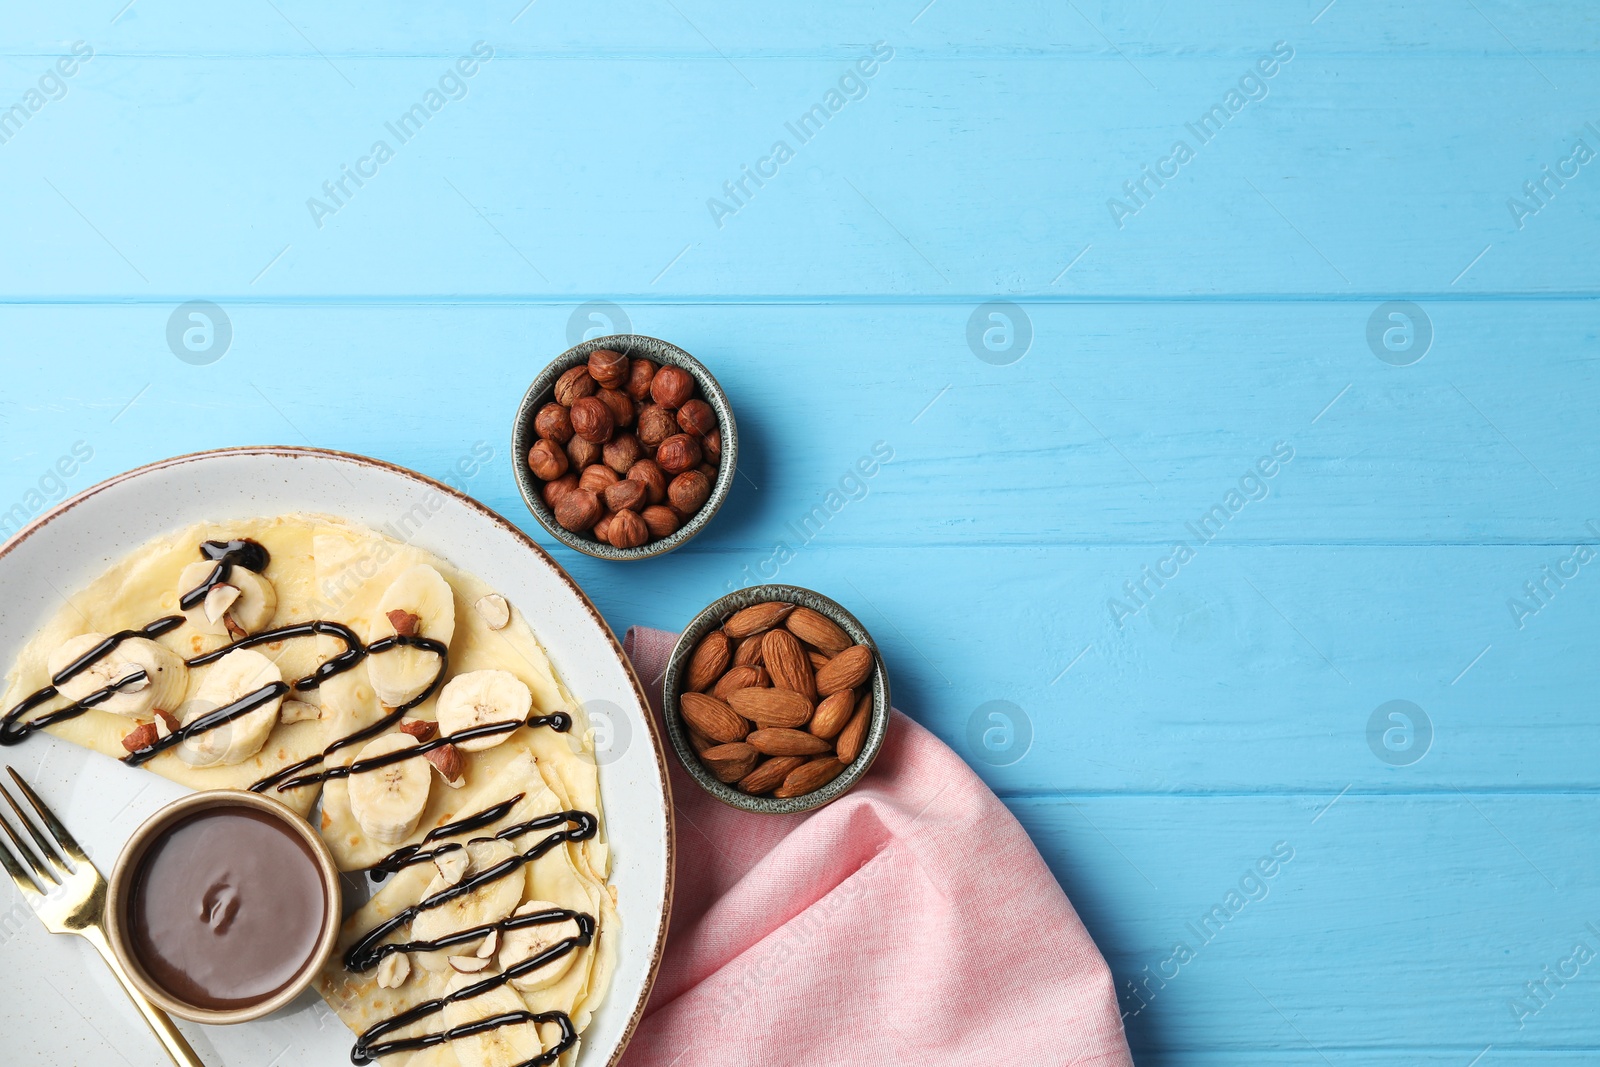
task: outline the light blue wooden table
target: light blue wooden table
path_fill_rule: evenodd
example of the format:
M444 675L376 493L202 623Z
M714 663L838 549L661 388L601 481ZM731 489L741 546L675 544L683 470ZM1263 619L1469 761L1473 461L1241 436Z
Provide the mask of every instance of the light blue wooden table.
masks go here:
M622 568L553 547L617 627L673 627L727 588L773 577L823 590L856 610L884 646L900 706L966 755L1028 828L1115 970L1137 1061L1143 1065L1578 1065L1600 1060L1600 757L1594 640L1600 613L1596 294L1600 292L1600 19L1591 4L1499 0L976 4L959 0L771 6L671 0L448 2L427 13L273 0L228 4L11 2L0 16L1 513L12 523L105 476L170 454L234 443L311 443L383 457L441 477L484 446L495 458L464 487L541 537L514 490L506 448L513 405L537 369L585 332L627 327L676 341L713 367L738 407L744 475L715 526L675 556ZM215 302L214 331L184 335L191 299ZM870 480L850 473L875 448L893 455ZM69 478L50 473L74 449L93 453Z

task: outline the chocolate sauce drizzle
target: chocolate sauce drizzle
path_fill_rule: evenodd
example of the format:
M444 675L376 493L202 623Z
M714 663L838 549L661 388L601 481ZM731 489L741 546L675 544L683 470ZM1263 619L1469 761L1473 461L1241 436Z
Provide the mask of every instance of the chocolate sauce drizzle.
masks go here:
M424 1002L373 1026L359 1036L350 1057L358 1066L396 1052L420 1050L503 1026L530 1023L555 1023L561 1028L561 1038L553 1048L516 1067L547 1067L575 1043L577 1034L569 1016L563 1012L510 1012L419 1037L382 1042L379 1038L442 1011L447 1005L478 996L592 943L596 926L592 915L563 909L549 909L457 931L432 941L379 943L389 934L413 921L421 912L443 905L494 880L512 874L560 844L591 839L598 830L598 819L587 812L569 810L540 816L506 827L494 834L494 839L502 840L563 823L572 825L545 836L538 844L422 900L375 927L349 949L343 961L348 971L368 971L388 956L397 952L432 951L473 941L494 931L571 921L579 926L578 936L560 939L547 949L498 973L440 998ZM521 795L431 832L422 842L477 828L505 815L521 799ZM428 860L463 845L452 842L427 851L416 846L399 861L400 867ZM402 848L374 866L382 867L404 852Z
M431 856L418 858L418 852L430 842L480 829L504 818L527 794L519 793L514 797L456 821L443 824L432 830L417 844L402 846L367 868L367 873L375 882L379 882L413 864L427 861Z
M201 556L216 563L202 584L180 596L179 606L185 610L191 610L201 605L212 588L227 581L235 564L258 573L263 572L270 561L270 555L265 547L251 539L234 539L226 542L215 540L203 542L200 547Z
M32 733L54 723L71 719L108 699L123 688L148 678L147 672L136 670L72 704L25 722L19 722L21 716L41 706L60 694L58 687L89 668L125 641L132 638L154 638L170 631L185 621L180 614L159 619L142 628L126 630L109 636L58 672L52 679L52 683L36 691L0 718L0 745L8 746L20 743Z
M468 893L489 882L513 872L538 859L560 844L592 839L598 830L598 819L584 811L569 810L544 815L506 827L494 834L492 839L503 840L564 823L574 824L569 828L551 833L530 849L510 857L403 910L370 931L351 947L345 958L346 969L362 971L376 964L380 956L373 956L376 944L395 930L409 923L420 913L440 906ZM461 848L460 844L447 844L432 850L424 850L414 854L414 862L429 860L442 853Z
M365 645L353 630L337 622L318 620L266 629L185 661L191 669L215 662L235 650L291 639L322 635L337 637L345 649L293 683L272 682L229 704L206 713L164 737L129 753L122 762L138 766L187 740L239 718L292 691L304 692L316 689L328 679L350 669L367 657L401 647L416 647L435 654L440 667L426 690L368 726L335 740L322 753L302 760L252 785L256 792L322 763L330 753L378 735L437 692L448 670L448 648L441 642L427 637L395 635ZM59 695L59 686L86 670L130 638L156 638L185 623L184 615L169 615L142 627L110 635L57 673L50 684L33 693L0 718L0 745L16 745L43 727L75 717L110 698L121 689L148 678L145 671L136 670L72 704L23 722L20 718ZM202 603L211 588L227 579L234 564L261 572L271 559L267 549L252 539L236 539L228 541L205 541L200 547L201 555L216 564L203 583L179 597L179 605L188 610Z

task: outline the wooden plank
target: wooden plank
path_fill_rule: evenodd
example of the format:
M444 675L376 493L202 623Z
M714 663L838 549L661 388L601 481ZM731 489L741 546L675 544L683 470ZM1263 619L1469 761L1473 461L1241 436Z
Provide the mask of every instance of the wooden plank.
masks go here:
M907 40L908 46L939 53L1002 53L1014 58L1055 53L1141 55L1247 53L1251 44L1299 34L1331 50L1402 55L1539 55L1594 50L1600 43L1595 20L1566 3L1481 2L1478 15L1453 9L1407 8L1399 18L1379 6L1311 0L1291 5L1252 0L1210 8L1176 9L1157 0L1105 5L1057 5L1034 0L978 10L944 2L885 6L861 0L766 10L688 0L671 6L635 0L607 5L603 19L577 0L509 0L491 5L460 0L431 6L426 16L402 11L377 20L360 10L288 2L220 14L201 5L129 5L121 11L88 5L20 10L6 23L7 50L24 54L50 53L63 40L85 38L119 51L144 54L281 55L445 54L457 41L483 38L533 53L719 56L833 54L878 36Z
M1268 1050L1314 1057L1318 1048L1335 1063L1410 1062L1466 1064L1489 1044L1495 1051L1484 1063L1517 1062L1546 1047L1593 1054L1593 996L1600 959L1600 917L1594 906L1600 871L1594 850L1570 845L1593 836L1597 815L1589 797L1478 795L1346 797L1330 809L1310 798L1118 798L1012 804L1105 952L1123 991L1126 1021L1137 1062L1187 1063L1186 1049L1206 1049L1218 1063L1223 1051ZM1568 962L1579 942L1588 946L1589 963ZM1146 981L1146 966L1153 977L1136 998L1125 983ZM1569 977L1549 981L1546 966ZM1240 1062L1311 1062L1252 1058Z
M24 297L99 298L560 295L1001 296L1053 299L1335 293L1361 299L1484 292L1593 293L1600 278L1587 167L1532 216L1515 217L1507 201L1569 154L1599 116L1575 102L1596 95L1600 68L1583 58L1544 57L1538 65L1566 90L1557 94L1518 56L1472 61L1319 56L1308 48L1202 140L1185 127L1223 101L1251 65L1244 57L1153 57L1141 65L1163 89L1154 92L1118 57L1052 62L902 56L884 64L838 112L802 139L788 129L848 71L844 58L742 60L760 90L754 92L723 60L494 59L446 96L427 97L453 69L446 58L265 59L96 56L4 144L1 292ZM423 103L426 122L399 137L387 127ZM1418 133L1391 142L1375 134L1401 121ZM12 91L28 89L33 69L17 60ZM1195 158L1163 165L1182 138ZM741 168L764 167L771 176L757 187ZM99 184L86 175L109 168L120 180ZM1158 188L1144 166L1176 174ZM359 187L341 168L364 170Z
M1146 546L1076 594L1097 607L1181 540L1197 544L1197 525L1238 492L1265 497L1241 503L1212 545L1570 545L1600 537L1600 474L1588 460L1590 415L1600 405L1591 302L1487 302L1427 304L1434 349L1415 366L1395 367L1375 357L1364 336L1377 303L1028 305L1031 350L1009 367L983 362L968 345L970 323L987 324L977 304L858 305L624 304L632 328L676 341L709 363L732 396L743 432L743 478L726 515L686 552L739 549L757 566L832 489L860 493L848 480L855 463L881 441L896 457L827 530L829 546ZM534 374L590 321L575 303L495 305L227 303L232 346L218 363L194 367L174 357L165 337L177 301L122 306L42 305L0 307L11 378L0 404L18 444L0 464L0 490L16 498L63 449L82 436L102 451L98 476L170 453L238 441L310 442L390 457L430 472L447 471L480 437L504 450L515 405ZM471 490L505 513L525 517L504 454ZM1492 582L1491 615L1548 561L1531 551ZM94 359L96 374L62 374L63 359ZM1287 465L1270 460L1280 443L1295 452ZM1264 456L1273 478L1250 477Z

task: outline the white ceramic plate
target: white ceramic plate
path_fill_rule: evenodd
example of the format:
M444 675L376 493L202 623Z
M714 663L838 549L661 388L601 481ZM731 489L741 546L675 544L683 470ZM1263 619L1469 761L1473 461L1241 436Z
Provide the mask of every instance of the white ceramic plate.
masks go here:
M148 540L194 522L307 511L338 515L382 531L406 531L406 539L493 584L525 613L569 692L590 707L614 707L610 750L601 756L601 780L621 922L620 960L607 999L586 1033L579 1067L615 1064L640 1017L663 949L671 898L673 828L665 759L641 689L611 630L572 579L516 527L479 503L422 475L368 458L317 449L254 447L210 451L163 461L102 482L39 518L0 550L0 661L7 670L27 640L70 594ZM90 945L77 938L46 934L8 878L0 881L0 1059L9 1067L71 1063L163 1067L170 1062ZM0 750L0 757L30 780L79 838L103 873L108 872L129 833L154 810L186 791L170 781L39 733L18 746ZM204 1061L217 1067L292 1067L348 1064L353 1035L314 993L306 993L288 1009L264 1020L227 1027L182 1026Z

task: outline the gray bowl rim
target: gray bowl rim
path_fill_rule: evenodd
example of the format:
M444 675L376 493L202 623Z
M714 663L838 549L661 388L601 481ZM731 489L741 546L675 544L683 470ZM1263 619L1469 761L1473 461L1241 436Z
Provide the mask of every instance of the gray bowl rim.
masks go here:
M659 338L640 334L617 334L591 339L572 346L549 363L534 380L518 405L512 428L511 458L514 478L526 507L548 532L568 547L599 559L626 561L645 559L671 552L704 530L731 493L737 466L738 436L731 404L717 380L702 363L682 348ZM669 363L689 372L718 417L724 443L717 476L706 504L673 534L633 549L620 549L587 536L572 533L559 524L542 497L540 480L528 469L526 457L537 437L531 426L538 409L553 398L553 387L560 375L572 367L586 362L590 354L597 349L611 349L633 358L649 358L658 363Z
M853 614L829 597L808 588L784 584L770 584L741 588L720 598L697 613L681 633L670 655L662 683L663 713L672 747L688 774L713 797L737 809L762 814L795 814L820 808L841 797L867 773L882 748L890 719L891 699L889 680L882 655L872 636ZM735 611L753 604L777 600L817 609L842 627L852 640L873 650L873 717L860 755L843 773L816 791L796 797L783 799L745 794L717 780L699 759L690 742L679 712L677 699L683 673L695 645Z

